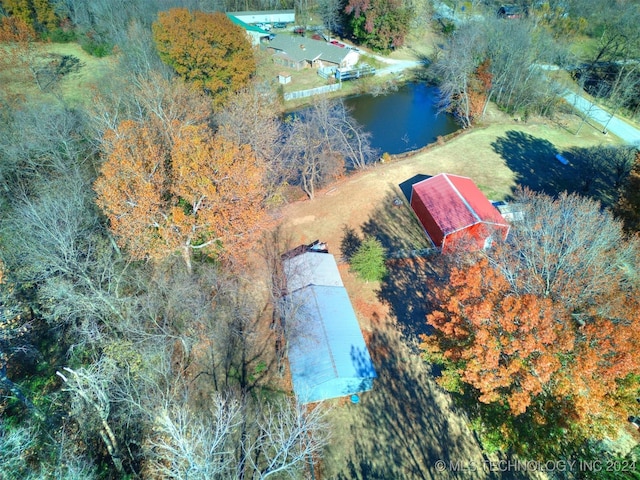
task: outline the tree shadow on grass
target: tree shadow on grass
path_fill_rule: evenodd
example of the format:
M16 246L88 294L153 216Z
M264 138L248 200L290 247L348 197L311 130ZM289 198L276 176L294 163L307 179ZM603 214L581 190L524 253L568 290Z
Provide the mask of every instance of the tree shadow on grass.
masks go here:
M502 479L500 472L490 472L485 466L485 459L473 434L466 425L466 416L455 407L450 397L435 384L428 366L412 351L394 323L386 323L379 318L375 323L379 326L369 337L369 349L378 373L372 391L362 394L360 403L346 405L342 411L336 413L347 417L336 417L334 421L349 424L346 445L332 445L325 461L337 460L334 455L341 457L339 462L332 462L330 478L343 480L352 479ZM436 468L438 460L445 462L446 469ZM466 470L454 471L449 465L458 465ZM510 475L503 478L528 478Z
M610 207L616 204L619 198L620 189L628 176L635 161L635 148L626 147L595 146L584 148L575 147L562 152L569 161L573 171L564 177L561 184L565 190L589 197L600 202L606 207Z
M361 229L364 234L377 238L387 251L389 257L401 252L428 248L430 245L421 226L408 203L402 200L400 193L395 188L393 192L389 192L378 207L374 210L368 220L362 225Z
M609 147L572 148L565 150L557 149L551 142L520 131L507 131L505 135L495 140L492 144L494 151L502 156L509 168L517 174L516 181L519 185L554 196L561 192L577 193L599 201L606 206L612 206L617 200L622 174L626 169L625 161L618 155L611 155L617 149ZM555 156L559 153L567 160L568 164L561 163Z
M426 316L430 310L427 292L430 275L440 275L427 258L404 258L402 259L390 259L387 263L388 274L381 284L378 293L378 299L383 303L389 306L390 312L407 335L417 338L421 334L430 334L430 329L426 322Z
M396 191L389 193L361 227L364 234L376 237L387 250L387 277L383 280L378 296L379 300L389 306L392 314L407 333L414 335L428 332L425 318L427 311L427 302L425 295L427 277L434 274L429 262L414 257L433 247L407 201L402 201L400 192ZM424 175L418 175L398 186L403 191L407 190L410 194L412 184L429 177Z
M554 156L560 152L551 142L520 131L506 131L505 136L497 138L491 145L495 151L505 160L507 166L517 175L516 182L520 185L536 191L540 191L553 195L559 191L558 179L562 177L564 173L570 167L562 164Z

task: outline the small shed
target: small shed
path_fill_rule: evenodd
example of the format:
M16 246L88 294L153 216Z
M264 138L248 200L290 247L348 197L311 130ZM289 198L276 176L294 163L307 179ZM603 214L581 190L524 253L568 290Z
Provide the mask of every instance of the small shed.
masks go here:
M278 83L283 85L288 84L291 82L291 75L287 73L283 72L282 72L278 74Z
M283 268L287 284L287 293L283 299L284 329L294 393L301 403L311 403L351 395L370 390L377 375L355 313L343 284L333 255L324 252L302 249L303 253L293 256L284 255Z
M461 247L468 249L476 249L489 248L494 240L498 238L506 240L510 226L493 204L489 201L470 178L443 173L418 182L412 186L410 204L417 217L434 246L447 253Z

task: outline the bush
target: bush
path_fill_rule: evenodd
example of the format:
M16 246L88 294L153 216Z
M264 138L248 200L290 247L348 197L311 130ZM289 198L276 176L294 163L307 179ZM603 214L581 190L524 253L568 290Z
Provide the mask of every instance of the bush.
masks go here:
M80 41L81 48L92 56L100 58L104 57L112 53L113 45L103 42L98 41L91 38L85 38Z
M372 237L366 237L355 253L350 259L351 269L362 279L366 281L380 281L387 275L387 269L385 263L385 259L386 251L379 240Z
M45 33L43 36L45 40L48 40L54 43L69 43L74 41L78 38L74 30L66 30L61 28L57 28Z

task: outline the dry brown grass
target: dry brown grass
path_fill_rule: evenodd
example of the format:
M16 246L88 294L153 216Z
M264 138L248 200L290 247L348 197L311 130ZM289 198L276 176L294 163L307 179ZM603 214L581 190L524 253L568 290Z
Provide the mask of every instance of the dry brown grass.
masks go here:
M81 65L77 72L73 72L63 77L55 88L44 92L40 90L31 73L26 69L27 65L14 62L12 67L0 69L0 82L7 93L31 98L36 101L47 100L56 96L60 96L70 105L86 104L92 100L92 87L98 83L104 76L114 68L116 61L114 56L102 58L93 57L87 53L76 43L42 43L33 45L30 55L32 64L35 68L39 68L54 59L68 54L79 59ZM6 53L14 47L2 46Z

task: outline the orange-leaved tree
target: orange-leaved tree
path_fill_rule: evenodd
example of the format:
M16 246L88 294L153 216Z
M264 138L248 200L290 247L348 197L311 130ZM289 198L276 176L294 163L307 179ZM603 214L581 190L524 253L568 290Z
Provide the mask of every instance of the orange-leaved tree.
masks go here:
M519 294L512 291L503 272L485 258L465 268L453 267L447 285L435 286L430 292L432 302L441 306L427 316L427 322L433 329L432 334L422 336L422 347L427 359L444 367L443 375L437 381L446 389L466 394L486 405L486 415L495 416L498 411L503 418L487 420L501 431L501 447L510 448L523 441L523 430L527 432L527 442L534 437L545 442L544 448L551 449L548 435L552 427L564 432L562 440L576 442L613 435L637 406L635 399L640 391L637 379L636 353L640 347L640 303L637 299L637 292L626 295L620 309L610 317L594 314L583 326L565 305L531 293ZM529 453L534 455L535 447L529 444Z
M153 35L159 55L164 62L174 68L178 75L208 92L213 98L216 105L223 103L230 93L238 91L247 86L257 67L252 47L244 30L232 23L226 15L220 12L208 13L197 11L190 12L187 8L176 8L168 11L159 13L157 22L153 23Z
M431 292L432 298L442 307L428 315L426 322L436 330L433 335L423 337L423 347L432 353L441 355L441 359L451 368L450 375L441 378L450 380L452 375L457 376L459 380L477 389L480 401L484 403L505 402L514 415L522 414L529 406L534 398L548 388L552 377L562 367L561 358L573 350L575 339L562 309L557 309L551 301L531 294L517 295L510 292L509 284L500 271L490 266L487 259L483 259L467 268L452 268L448 284L435 287Z
M58 19L55 13L55 5L49 0L0 0L0 5L10 17L21 20L34 30L41 31L46 29L51 30L55 28L58 24Z
M637 407L634 399L640 392L635 354L640 347L640 277L638 270L640 251L637 239L625 237L620 223L596 202L573 195L563 194L556 198L524 191L517 194L522 216L512 227L508 242L496 245L491 251L480 254L463 268L452 268L446 284L436 279L430 289L432 311L426 318L434 333L424 337L422 346L428 359L444 366L444 374L438 381L449 390L463 392L479 401L480 411L492 413L482 418L484 429L489 422L500 431L499 439L503 447L514 447L523 442L523 431L529 442L545 442L545 449L552 444L549 433L555 429L554 438L578 442L613 434Z
M110 227L121 246L126 247L133 259L164 258L176 252L181 252L190 271L193 250L216 254L222 252L233 254L250 241L264 219L265 210L263 204L264 195L262 185L265 169L248 146L240 147L219 136L213 136L207 127L200 125L187 125L174 129L176 136L167 142L148 124L124 120L118 128L105 134L105 143L110 147L95 186L98 204L108 217Z

